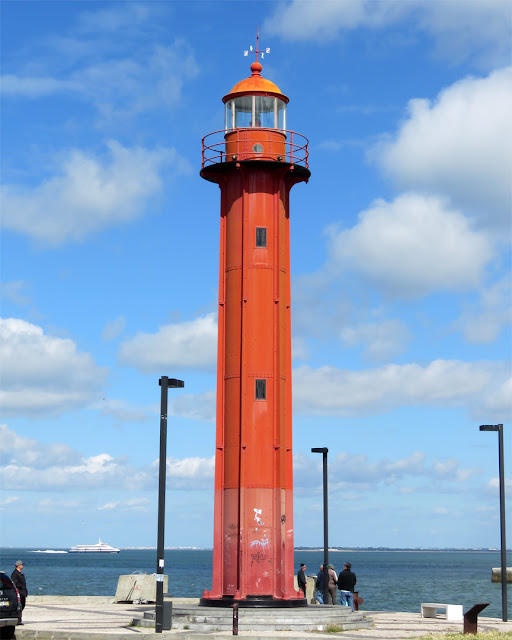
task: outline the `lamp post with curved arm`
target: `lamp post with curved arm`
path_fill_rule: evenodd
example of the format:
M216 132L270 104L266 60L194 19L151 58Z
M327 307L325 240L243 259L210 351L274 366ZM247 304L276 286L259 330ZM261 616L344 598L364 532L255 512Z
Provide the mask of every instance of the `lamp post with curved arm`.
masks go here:
M324 604L328 604L329 593L329 589L328 585L329 581L328 576L328 498L327 475L327 456L328 450L327 446L322 448L312 448L311 452L323 454L323 509L324 531L324 560L323 564L324 586L323 594L324 596Z
M163 592L164 570L164 541L166 468L167 430L168 388L180 388L184 387L184 381L162 376L159 381L161 388L161 404L160 437L159 478L158 511L157 559L156 586L155 627L155 633L162 633L163 625Z
M499 480L500 502L500 519L501 541L501 574L502 596L502 618L503 622L508 622L507 599L507 578L506 545L505 508L505 490L503 440L503 423L496 425L482 425L479 427L480 431L494 431L498 432L499 459Z

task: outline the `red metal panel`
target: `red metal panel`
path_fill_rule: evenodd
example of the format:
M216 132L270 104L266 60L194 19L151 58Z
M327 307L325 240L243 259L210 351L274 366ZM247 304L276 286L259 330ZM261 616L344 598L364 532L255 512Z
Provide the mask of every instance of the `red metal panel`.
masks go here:
M231 597L240 600L253 596L285 600L303 598L293 588L293 491L291 415L291 357L288 194L294 183L305 178L293 175L293 167L277 163L247 164L225 163L220 172L209 174L221 187L221 237L219 291L219 353L218 368L216 473L213 589L202 596L207 600ZM255 247L257 226L267 228L267 247ZM255 379L266 379L266 399L255 399Z

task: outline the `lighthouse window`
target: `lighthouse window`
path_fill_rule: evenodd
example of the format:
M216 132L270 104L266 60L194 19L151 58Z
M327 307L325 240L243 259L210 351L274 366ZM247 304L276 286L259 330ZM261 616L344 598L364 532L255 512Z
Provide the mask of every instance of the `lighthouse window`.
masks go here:
M266 128L276 128L275 119L275 106L276 98L267 96L255 96L255 107L256 121L261 123L259 126Z
M264 379L256 379L255 382L255 399L258 400L266 400L266 380Z
M276 107L277 115L276 119L277 121L276 128L283 130L286 130L286 104L283 100L276 99Z
M235 128L235 118L234 101L228 101L225 106L225 129L228 130Z
M233 99L235 115L235 127L240 128L251 127L253 118L253 96L244 96Z
M256 227L256 247L267 247L267 228L265 227Z

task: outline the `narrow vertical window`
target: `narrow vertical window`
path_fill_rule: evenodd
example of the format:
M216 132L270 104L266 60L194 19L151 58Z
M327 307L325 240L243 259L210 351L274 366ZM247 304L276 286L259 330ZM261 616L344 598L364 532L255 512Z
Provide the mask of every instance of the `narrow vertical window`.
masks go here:
M256 379L255 382L255 399L258 400L266 400L266 380L264 379Z
M267 228L265 227L256 227L256 247L267 247Z

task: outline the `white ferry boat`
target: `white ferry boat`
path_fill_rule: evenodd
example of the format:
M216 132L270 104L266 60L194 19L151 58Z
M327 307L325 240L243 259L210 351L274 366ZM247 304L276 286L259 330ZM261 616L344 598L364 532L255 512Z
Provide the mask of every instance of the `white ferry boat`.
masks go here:
M84 553L119 553L120 549L111 546L103 542L102 542L100 538L97 544L83 545L76 545L70 548L69 552Z

